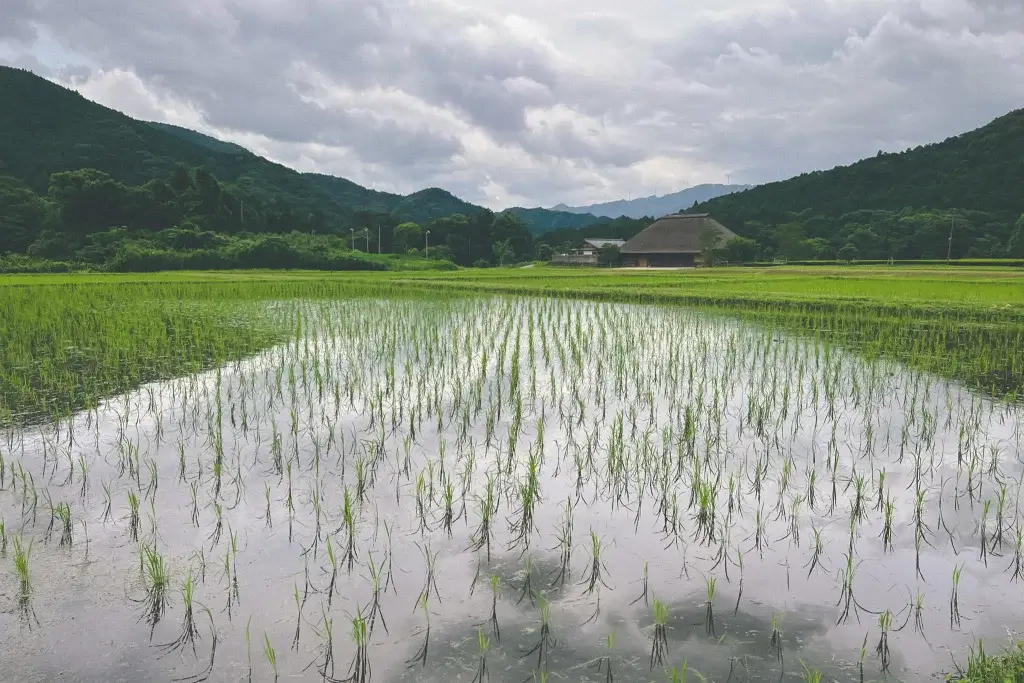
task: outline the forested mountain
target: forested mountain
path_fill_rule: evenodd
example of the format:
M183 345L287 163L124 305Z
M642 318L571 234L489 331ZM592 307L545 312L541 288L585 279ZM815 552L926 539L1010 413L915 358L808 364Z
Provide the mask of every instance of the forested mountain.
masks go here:
M96 169L127 186L141 186L156 178L166 178L179 166L202 169L230 188L240 201L246 201L245 215L264 218L267 213L280 212L290 217L300 216L304 224L316 224L318 231L339 234L366 227L366 213L398 223L409 221L420 223L455 214L470 215L486 211L435 187L406 196L372 190L342 178L319 174L301 173L253 154L242 147L173 125L139 121L90 101L75 92L23 70L0 66L0 174L14 177L39 194L47 194L52 174L88 168ZM564 224L564 216L542 210L529 213L529 227L538 233Z
M847 166L807 174L712 199L693 209L709 213L742 236L756 240L764 251L793 258L830 258L849 244L848 255L861 258L945 258L949 252L952 257L1024 257L1024 109L1000 117L981 128L940 142L895 153L883 153Z
M749 189L748 185L702 184L693 187L661 196L655 195L634 199L613 201L583 206L570 206L559 204L549 209L554 212L565 212L581 214L591 214L597 216L638 218L647 217L658 217L688 209L695 203L702 202L723 195Z
M298 172L255 155L242 147L174 126L137 121L25 71L0 66L0 251L30 260L126 269L186 267L356 267L366 253L427 254L461 264L510 262L541 257L585 236L627 238L643 227L644 219L612 219L544 209L512 209L496 214L434 187L405 196L367 189L343 178ZM862 162L718 197L697 206L741 235L725 256L738 262L781 255L798 259L867 258L1024 257L1024 112L1018 110L970 133L897 154L882 154Z
M177 126L139 121L85 99L77 93L22 70L0 67L0 254L26 255L31 260L124 269L191 267L361 267L356 252L428 255L461 263L502 263L534 257L533 232L565 225L566 214L544 211L495 213L461 200L442 189L430 188L405 196L371 190L345 179L321 174L301 173L263 158L237 145ZM572 216L573 226L593 223L593 217ZM381 265L364 259L363 266Z
M537 208L512 207L505 212L513 213L523 221L534 235L541 235L552 231L568 229L577 229L607 222L612 219L605 217L600 217L587 213L577 213Z

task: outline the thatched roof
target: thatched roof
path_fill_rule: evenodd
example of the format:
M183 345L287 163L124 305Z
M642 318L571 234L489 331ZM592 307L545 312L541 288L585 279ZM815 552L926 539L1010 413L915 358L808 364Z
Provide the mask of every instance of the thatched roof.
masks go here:
M737 235L706 214L672 214L657 220L624 244L619 251L624 254L683 253L699 254L703 251L704 241L703 236L705 232L712 233L718 237L716 246L720 246Z

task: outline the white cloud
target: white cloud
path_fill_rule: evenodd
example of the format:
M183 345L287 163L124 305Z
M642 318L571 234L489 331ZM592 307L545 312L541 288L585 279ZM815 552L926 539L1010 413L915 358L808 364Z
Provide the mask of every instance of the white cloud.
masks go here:
M345 0L191 0L181 3L127 0L72 4L51 0L7 0L0 9L0 60L28 65L64 82L74 81L83 94L133 115L188 126L238 142L299 169L333 173L385 190L407 192L434 185L487 205L585 203L705 182L757 182L848 162L874 153L929 142L975 127L1024 103L1024 11L1019 0L631 0Z

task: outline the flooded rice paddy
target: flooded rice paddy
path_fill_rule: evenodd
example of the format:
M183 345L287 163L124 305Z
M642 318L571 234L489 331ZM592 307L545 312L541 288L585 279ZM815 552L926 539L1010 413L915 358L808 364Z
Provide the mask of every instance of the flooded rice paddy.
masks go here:
M670 307L486 297L447 300L359 299L276 302L265 311L293 332L291 340L219 369L143 386L60 422L7 428L0 443L0 646L3 681L46 681L683 681L687 676L717 681L928 679L947 671L981 638L994 650L1024 623L1024 522L1020 519L1022 408L925 373L735 319Z

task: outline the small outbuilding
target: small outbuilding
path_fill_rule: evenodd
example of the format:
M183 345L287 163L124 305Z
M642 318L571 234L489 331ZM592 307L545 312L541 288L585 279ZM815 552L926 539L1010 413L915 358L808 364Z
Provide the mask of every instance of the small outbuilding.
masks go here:
M669 215L660 218L621 246L620 251L625 267L695 267L698 255L722 246L737 235L707 214L694 214L682 213Z
M622 247L624 240L618 239L594 238L586 238L580 246L571 250L566 254L557 255L552 259L553 263L565 265L583 265L594 266L598 265L599 253L603 247L608 246Z

